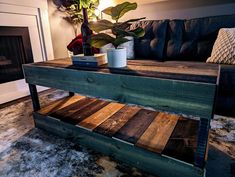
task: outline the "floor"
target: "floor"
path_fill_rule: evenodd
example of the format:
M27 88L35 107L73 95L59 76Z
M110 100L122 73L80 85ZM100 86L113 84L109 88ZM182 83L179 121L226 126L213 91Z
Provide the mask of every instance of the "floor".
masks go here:
M137 169L129 167L124 164L117 163L108 157L96 153L88 149L82 147L68 140L65 140L47 133L34 127L32 116L32 108L30 99L26 99L15 103L6 107L0 106L0 176L9 177L21 176L54 177L78 176L85 177L93 176L102 177L148 176L152 176L148 174L139 172ZM216 116L211 125L212 128L211 133L207 169L207 177L235 177L235 119L221 116ZM52 101L63 97L67 95L67 93L57 90L50 92L46 92L40 96L41 105L45 105L48 101Z

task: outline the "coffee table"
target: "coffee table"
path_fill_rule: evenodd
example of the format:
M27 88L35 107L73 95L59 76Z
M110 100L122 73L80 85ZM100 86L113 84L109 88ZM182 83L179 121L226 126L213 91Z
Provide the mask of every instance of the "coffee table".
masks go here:
M154 61L140 61L138 60L128 61L128 67L120 69L110 69L105 66L94 68L80 68L72 65L70 59L61 59L38 63L23 65L26 81L29 85L34 109L34 120L36 126L63 137L72 139L82 145L86 146L104 154L114 157L116 159L151 173L161 176L201 176L205 175L205 164L207 156L208 138L210 121L213 117L213 113L217 86L217 69L181 67L180 68L160 64ZM38 85L65 90L70 92L70 96L49 104L48 106L41 108L39 102L36 85Z

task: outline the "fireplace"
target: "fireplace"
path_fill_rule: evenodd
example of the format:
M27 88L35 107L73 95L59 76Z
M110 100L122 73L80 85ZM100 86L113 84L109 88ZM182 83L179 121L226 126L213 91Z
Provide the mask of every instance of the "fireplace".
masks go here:
M21 1L11 0L0 0L0 15L1 13L0 22L0 104L8 102L16 99L21 97L29 95L29 91L28 86L23 77L22 66L23 63L40 62L45 61L49 59L53 59L53 51L50 32L50 28L47 9L47 0L42 0L38 1L34 0L25 0ZM36 88L40 91L47 89L47 88L39 86Z
M1 26L0 29L0 84L21 79L23 79L22 63L23 64L31 63L33 62L33 58L28 28L26 27L11 27Z

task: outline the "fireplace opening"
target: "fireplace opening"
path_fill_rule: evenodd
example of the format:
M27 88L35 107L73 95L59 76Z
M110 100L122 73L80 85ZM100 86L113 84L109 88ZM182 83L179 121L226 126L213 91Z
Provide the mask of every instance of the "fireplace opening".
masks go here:
M30 40L28 27L10 27L0 26L0 84L21 79L25 78L24 77L23 75L22 64L32 63L33 61L33 57Z

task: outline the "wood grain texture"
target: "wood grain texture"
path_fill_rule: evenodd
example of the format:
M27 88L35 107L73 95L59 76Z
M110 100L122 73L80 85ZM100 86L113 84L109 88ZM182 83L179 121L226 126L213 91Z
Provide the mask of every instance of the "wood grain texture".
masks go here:
M135 146L130 145L106 136L101 135L73 125L54 119L50 117L39 115L41 114L33 113L36 126L47 131L62 137L69 138L74 137L74 141L83 146L87 147L105 155L112 156L114 159L119 160L131 166L134 166L154 175L164 177L203 177L205 169L203 169L184 163L172 158L148 151L142 149Z
M134 106L125 106L117 112L112 116L105 121L104 122L94 129L94 131L111 137L112 136L122 127L138 112L141 108Z
M142 109L136 114L135 114L133 118L130 119L119 131L114 134L114 137L120 139L134 144L145 131L154 119L158 113L159 112Z
M218 70L218 65L211 64L207 64L200 62L168 61L164 62L160 62L152 60L128 60L128 66L124 68L108 69L106 65L95 68L85 68L87 70L100 72L107 73L117 73L121 74L141 76L152 77L164 78L180 80L194 81L197 82L216 83L216 81ZM42 66L51 66L65 68L81 70L85 70L84 67L73 66L70 59L55 59L57 60L52 60L45 62L37 63L37 65Z
M136 144L137 146L159 153L161 153L165 147L173 131L178 120L179 116L171 114L167 114L162 112L160 112L155 118L154 120L139 139Z
M160 62L153 60L128 60L128 66L124 68L120 68L120 70L129 70L133 69L137 71L151 71L164 72L164 73L168 72L172 73L189 74L217 76L218 69L218 65L212 64L206 64L202 62L196 62L176 61L172 61ZM71 68L85 69L83 68L75 66L73 66L71 60L69 59L57 59L55 60L49 60L51 61L37 63L36 65L42 65L47 66L48 64L54 66L66 68L70 67ZM103 65L97 68L89 68L94 70L98 70L102 72L107 72L107 65Z
M58 110L68 106L69 105L70 105L86 97L79 95L74 95L76 96L63 98L61 99L56 101L51 104L44 107L39 110L38 113L45 115L48 115Z
M104 107L109 104L109 102L101 100L97 100L89 104L81 109L77 109L77 111L70 115L65 115L63 119L60 119L71 124L77 125L75 124L77 124L86 118L90 116Z
M209 145L209 137L208 140L205 154L205 161L209 160L208 159ZM209 134L210 136L210 131Z
M164 111L196 116L204 118L211 119L213 111L213 107L216 85L214 84L191 82L161 79L157 78L143 77L128 75L104 73L93 71L89 71L69 69L31 65L24 65L26 80L28 83L61 89L68 90L72 92L77 92L77 93L110 99L123 103L130 103L145 106Z
M199 125L199 121L195 120L188 119L181 117L180 117L170 138L165 148L162 153L164 154L187 162L193 164L194 161L197 144L197 136Z
M68 117L74 113L84 108L88 105L96 101L97 99L86 97L84 99L78 100L78 101L66 106L67 107L64 107L56 111L51 114L50 115L50 116L55 117L62 119L66 119L64 118Z
M79 125L88 129L94 130L92 129L94 129L118 111L123 107L125 106L125 105L117 103L109 103L108 105L98 111L82 121L77 125Z
M146 71L152 71L166 73L184 74L198 75L211 76L217 76L217 72L213 70L206 70L191 68L186 68L168 67L151 66L141 66L129 65L128 68L129 70Z

